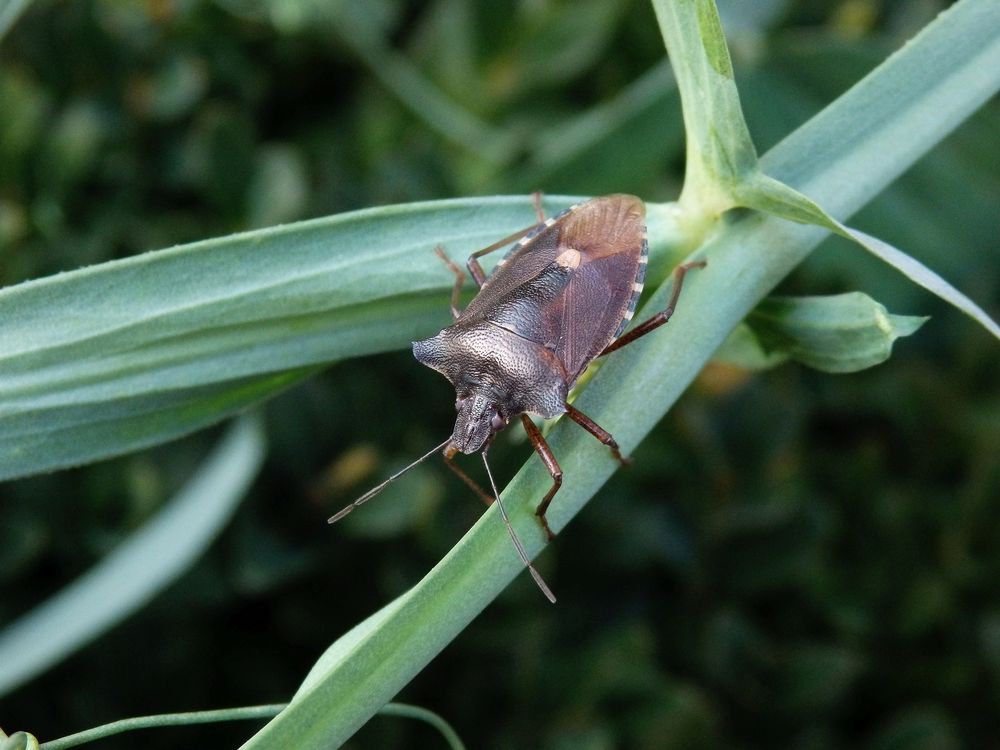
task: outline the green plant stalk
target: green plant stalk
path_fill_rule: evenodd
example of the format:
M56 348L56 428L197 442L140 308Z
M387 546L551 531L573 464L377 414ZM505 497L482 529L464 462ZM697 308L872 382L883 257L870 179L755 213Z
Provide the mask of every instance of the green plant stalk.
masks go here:
M679 203L692 231L698 237L709 229L723 212L735 205L731 188L757 169L757 157L741 110L732 66L714 0L654 0L653 5L675 74L681 97L686 139L686 173Z
M245 720L270 718L284 708L284 704L272 704L224 709L164 714L127 718L99 726L40 744L41 750L64 750L111 736L139 729L143 729Z
M163 714L133 717L112 722L46 742L40 744L40 750L64 750L82 745L111 736L137 730L233 721L271 718L285 708L287 704L264 705L212 710ZM414 719L426 723L438 731L451 750L464 750L464 745L455 731L442 717L422 707L400 703L388 703L377 712L384 716ZM0 731L0 740L4 735Z
M995 12L987 4L964 0L930 24L920 35L832 105L775 148L763 161L768 173L809 194L837 217L855 212L992 95L1000 84L1000 42L993 35ZM376 621L368 631L270 723L246 743L246 748L327 748L340 745L440 652L523 569L492 508L428 575L394 604L392 612ZM577 406L615 434L625 452L631 451L684 390L732 328L828 234L823 229L752 214L725 228L702 249L709 267L691 275L675 317L665 329L613 355L578 400ZM553 529L561 530L616 469L616 464L590 436L562 422L547 437L565 472L564 485L548 514ZM530 459L504 492L511 520L531 556L545 545L531 513L550 482L537 459ZM636 317L639 321L664 305L669 290L665 284ZM650 206L652 215L669 207Z

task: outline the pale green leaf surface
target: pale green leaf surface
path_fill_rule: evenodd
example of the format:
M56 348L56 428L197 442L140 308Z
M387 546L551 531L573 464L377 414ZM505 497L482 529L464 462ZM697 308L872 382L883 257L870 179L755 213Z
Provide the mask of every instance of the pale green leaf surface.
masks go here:
M764 160L767 171L830 206L835 215L846 216L859 208L991 95L1000 74L1000 66L983 70L980 45L991 45L997 4L962 0L854 89L779 145ZM285 710L244 746L251 748L291 746L304 750L339 746L445 647L523 569L492 508L448 555L409 592L397 609L358 640ZM626 453L632 449L680 394L728 333L823 237L826 230L754 214L728 227L703 248L708 267L691 275L675 316L667 327L612 356L575 404L616 435ZM565 472L564 486L548 515L553 528L561 529L617 468L614 461L580 429L561 420L547 437ZM539 462L531 460L504 491L512 522L532 557L544 544L531 510L550 482ZM669 290L663 286L636 318L640 320L665 303ZM650 206L652 217L667 208Z
M199 557L229 519L256 474L264 458L265 445L262 427L255 418L245 417L238 420L195 475L159 514L88 572L30 612L0 630L0 695L12 689L66 657L135 611L177 577Z
M458 200L377 208L187 245L0 289L0 478L9 478L76 464L133 450L201 428L293 383L325 362L407 346L411 340L432 334L449 321L447 299L454 277L431 251L440 242L457 259L535 221L529 197ZM553 197L545 202L549 212L563 208L572 201Z
M928 318L889 314L884 306L859 291L838 295L818 297L767 297L747 317L748 324L768 352L780 352L801 363L823 371L836 373L855 372L881 363L889 358L894 341L899 337L913 334Z
M786 351L779 349L767 349L745 321L738 324L729 334L713 355L713 361L730 365L750 371L760 371L772 368L787 361L789 357Z
M963 293L917 260L880 239L846 226L830 216L821 208L807 197L784 184L759 172L736 191L741 204L795 221L826 227L846 238L852 240L921 286L970 316L1000 340L1000 326L983 310Z

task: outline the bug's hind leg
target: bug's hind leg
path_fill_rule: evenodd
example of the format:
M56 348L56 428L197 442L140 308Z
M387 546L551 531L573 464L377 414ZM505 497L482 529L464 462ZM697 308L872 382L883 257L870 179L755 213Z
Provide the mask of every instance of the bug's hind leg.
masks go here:
M522 238L536 228L538 224L534 224L507 237L487 247L472 253L467 260L466 265L478 287L482 287L486 280L486 275L478 261L480 257L505 247ZM451 297L451 311L454 319L458 319L461 313L458 303L460 299L461 290L465 280L465 273L447 254L443 246L437 245L435 252L452 272L456 278ZM541 192L536 191L533 195L533 200L536 213L539 219L538 223L543 223L545 219L541 204L542 196Z
M516 241L521 239L546 220L541 206L542 192L536 191L533 195L534 208L538 217L538 222L487 247L472 253L467 260L466 265L478 286L482 287L486 280L486 275L478 261L480 257L505 247Z
M706 266L706 261L693 261L679 265L674 272L674 283L671 296L666 308L626 333L613 342L597 356L603 356L623 347L664 324L668 322L674 311L681 292L686 273L693 268L702 268Z
M548 541L552 541L555 535L550 528L546 516L546 512L554 496L561 487L563 473L553 453L539 430L527 415L522 414L521 419L530 441L543 462L553 481L553 485L536 508L535 514L547 537Z
M566 414L602 443L609 447L614 458L620 462L623 466L629 466L631 463L630 459L622 455L618 445L611 434L579 410L568 404L565 404Z
M461 290L465 280L465 273L447 254L443 246L439 245L435 247L435 252L448 268L448 269L454 273L456 280L451 294L450 307L453 318L457 320L462 315L458 305L460 298Z
M545 220L545 216L542 204L543 193L540 191L535 191L532 195L535 211L538 218L538 223L543 223Z

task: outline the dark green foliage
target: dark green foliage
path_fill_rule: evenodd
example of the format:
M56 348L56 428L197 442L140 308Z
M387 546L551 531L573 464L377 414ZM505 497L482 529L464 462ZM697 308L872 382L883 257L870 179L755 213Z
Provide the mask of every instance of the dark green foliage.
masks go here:
M755 376L720 365L709 368L695 387L538 563L561 599L550 609L525 575L399 696L444 715L471 748L888 748L984 747L995 740L995 698L1000 672L1000 400L996 348L982 330L843 241L830 241L782 289L799 295L864 290L894 311L935 316L916 334L898 342L889 363L858 374L832 377L789 364ZM661 70L662 49L651 10L644 2L602 3L347 3L357 16L305 17L248 2L127 4L106 2L36 3L0 44L0 281L6 284L185 241L388 202L542 189L551 193L633 192L653 201L676 196L683 156L677 94ZM332 531L324 518L392 468L444 438L455 414L447 383L403 352L341 363L267 404L270 460L246 503L204 560L142 612L57 668L0 700L0 727L32 731L42 740L129 715L287 700L326 644L414 582L452 546L482 509L441 464L430 463ZM213 432L103 464L0 485L0 624L12 619L80 574L138 527L189 476L218 434ZM797 3L738 25L730 44L748 123L761 152L854 82L931 17L928 3ZM1000 297L996 255L1000 110L993 102L852 223L909 250L995 313ZM398 52L471 119L423 119L387 90L358 39ZM108 740L102 747L234 746L250 734L246 725L173 729ZM350 743L355 747L442 747L430 728L396 719L377 718ZM511 477L530 449L513 429L490 453L497 477ZM470 148L468 132L495 137Z

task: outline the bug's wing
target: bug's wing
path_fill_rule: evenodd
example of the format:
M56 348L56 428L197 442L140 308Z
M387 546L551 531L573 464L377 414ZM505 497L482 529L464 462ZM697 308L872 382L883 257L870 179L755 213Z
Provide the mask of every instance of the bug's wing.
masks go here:
M477 295L463 312L458 322L477 322L484 319L493 320L498 306L508 306L514 299L522 296L526 286L530 287L535 280L549 268L558 254L560 226L559 222L574 209L570 209L548 224L540 224L538 230L527 235L517 242L491 273ZM543 301L536 296L534 307Z
M570 247L580 253L579 263L565 287L560 304L547 306L548 316L560 318L549 327L559 330L555 350L572 384L590 362L620 334L631 317L642 289L648 250L644 220L645 208L641 200L633 196L615 195L592 200L564 218L560 228L559 246L564 250Z

